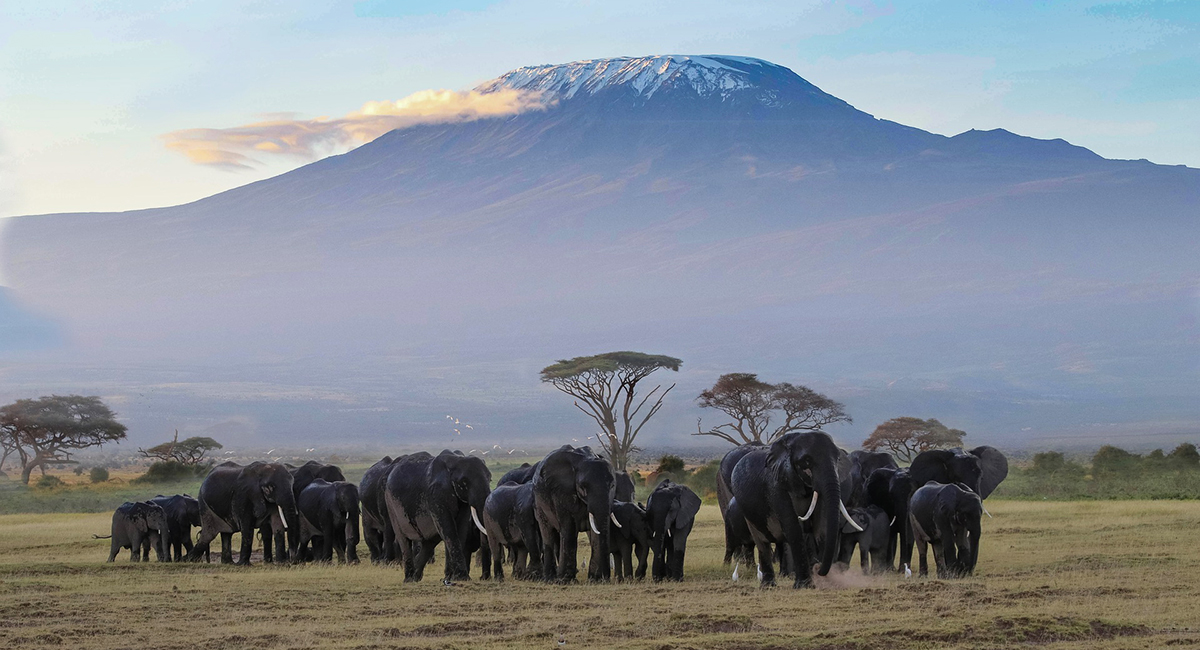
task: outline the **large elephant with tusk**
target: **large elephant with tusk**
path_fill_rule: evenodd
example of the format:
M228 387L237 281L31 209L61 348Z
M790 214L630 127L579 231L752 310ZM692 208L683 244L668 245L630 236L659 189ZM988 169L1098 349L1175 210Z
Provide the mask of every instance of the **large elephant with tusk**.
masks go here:
M819 556L818 575L827 575L837 555L842 519L857 527L849 516L841 498L838 468L840 452L829 435L820 431L786 433L766 448L759 448L744 455L732 472L732 490L757 546L763 587L775 585L772 544L786 544L792 556L796 588L813 586L810 545L816 549Z
M445 580L469 580L468 546L473 530L487 536L481 518L490 491L491 474L483 460L454 451L445 450L435 457L425 451L409 455L394 462L387 477L384 498L394 537L403 558L406 581L419 581L436 545L445 542ZM486 548L485 538L479 541Z
M255 462L243 467L231 461L215 466L202 483L198 497L200 508L201 531L199 539L188 556L190 561L198 561L219 534L222 542L221 562L232 563L232 533L241 533L241 549L237 564L249 566L255 530L275 520L286 536L291 557L296 557L300 538L300 521L293 489L292 476L283 464Z
M611 508L615 492L615 476L610 463L585 446L578 448L565 445L549 454L539 463L532 479L535 502L535 513L539 526L543 550L543 579L549 581L570 582L576 579L578 534L581 530L587 533L591 546L591 559L588 565L588 580L608 582L611 576L611 561L608 545Z

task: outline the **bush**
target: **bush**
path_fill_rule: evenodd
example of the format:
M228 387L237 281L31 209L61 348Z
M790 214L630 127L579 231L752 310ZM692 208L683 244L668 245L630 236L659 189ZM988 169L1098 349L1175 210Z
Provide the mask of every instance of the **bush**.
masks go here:
M57 476L51 475L42 475L35 483L35 487L41 489L51 489L59 487L63 485L63 482Z
M717 479L721 462L719 458L699 467L684 477L683 482L694 491L703 499L710 500L716 498L717 490Z
M158 461L151 464L143 475L133 479L132 483L137 484L177 482L206 476L211 467L210 465L189 465L175 461Z
M89 476L91 483L102 483L109 480L109 474L108 470L102 467L93 467L90 471Z
M76 465L72 471L77 476L81 476L85 470L84 466L80 465Z
M682 472L685 467L684 461L678 456L668 454L661 457L658 466L654 472L658 474L663 474L676 475Z

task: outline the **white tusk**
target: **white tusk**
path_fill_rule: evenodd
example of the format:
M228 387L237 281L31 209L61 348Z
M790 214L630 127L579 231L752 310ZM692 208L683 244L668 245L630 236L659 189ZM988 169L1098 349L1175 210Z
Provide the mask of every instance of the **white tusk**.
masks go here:
M851 518L844 505L839 498L838 503L840 511L845 520L851 525L859 532L863 532L863 529Z
M732 581L738 581L739 577L740 560L735 563L735 567L732 576Z
M589 512L589 520L592 530L596 535L600 535L601 533L597 525L593 514Z
M818 497L818 493L814 490L813 494L809 509L805 515L799 517L799 521L807 521L812 515L814 511L817 504Z
M472 518L475 524L483 536L487 538L487 533L484 527L478 518L476 508L472 505L470 509Z
M983 506L981 501L981 506L982 510L989 518L993 518L991 514L988 511L985 506Z
M623 527L616 518L614 514L610 512L610 518L613 523L619 528L623 528Z
M896 522L896 518L894 515L889 523L889 527L894 526L895 522Z
M281 519L284 530L288 530L288 525L283 511L281 506L277 504L277 508Z

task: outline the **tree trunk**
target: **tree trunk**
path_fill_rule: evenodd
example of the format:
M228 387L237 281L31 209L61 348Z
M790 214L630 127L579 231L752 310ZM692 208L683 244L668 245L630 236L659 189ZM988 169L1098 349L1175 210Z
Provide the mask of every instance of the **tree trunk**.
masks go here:
M22 482L27 485L29 482L32 471L36 467L40 467L43 477L45 474L45 460L40 453L35 453L25 464L22 471Z

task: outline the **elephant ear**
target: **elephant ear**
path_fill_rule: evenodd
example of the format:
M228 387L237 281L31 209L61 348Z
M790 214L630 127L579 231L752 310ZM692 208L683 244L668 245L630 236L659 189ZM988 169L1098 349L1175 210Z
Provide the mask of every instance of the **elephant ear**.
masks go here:
M837 467L837 470L840 481L844 482L847 478L851 476L852 462L851 455L839 447L837 449L838 455L836 463Z
M679 501L681 518L689 521L693 520L700 510L702 503L701 499L690 489L684 486L681 486Z
M766 465L768 469L777 473L787 471L791 463L789 446L787 444L788 434L772 442L769 448L766 460Z
M986 499L1008 475L1008 462L1006 456L1001 452L993 447L984 445L970 450L971 454L979 458L981 470L980 497Z
M890 486L891 478L895 471L888 468L881 468L874 471L866 478L865 487L868 502L877 506L889 508L891 503Z
M912 476L915 488L920 488L930 481L936 481L940 483L952 483L947 465L955 457L955 452L951 450L936 449L922 452L915 458L909 468L910 475Z

